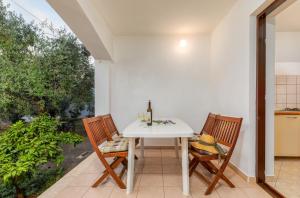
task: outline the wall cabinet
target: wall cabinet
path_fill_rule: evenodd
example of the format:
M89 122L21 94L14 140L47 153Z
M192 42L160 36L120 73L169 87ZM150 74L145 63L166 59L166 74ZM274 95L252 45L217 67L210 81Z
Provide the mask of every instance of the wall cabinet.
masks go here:
M300 115L276 115L275 118L275 156L289 156L293 157L300 156Z

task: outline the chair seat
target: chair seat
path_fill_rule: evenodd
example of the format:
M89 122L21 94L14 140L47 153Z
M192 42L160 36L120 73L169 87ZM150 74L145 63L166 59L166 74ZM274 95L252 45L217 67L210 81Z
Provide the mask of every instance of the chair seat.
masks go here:
M119 140L123 138L126 138L124 137L120 134L121 135L115 135L112 137L114 141L115 140ZM135 141L135 146L139 144L140 138L136 138Z
M187 140L190 142L194 142L199 141L200 137L199 135L195 134L193 134L195 135Z
M202 161L211 160L215 160L219 159L219 155L218 154L214 154L206 151L201 150L196 148L191 145L190 148L190 153L193 155L199 157L197 158L204 160ZM221 159L223 159L227 156L225 155L220 155Z
M118 138L112 141L108 141L100 145L99 148L102 153L120 152L124 151L128 151L128 139L126 138Z

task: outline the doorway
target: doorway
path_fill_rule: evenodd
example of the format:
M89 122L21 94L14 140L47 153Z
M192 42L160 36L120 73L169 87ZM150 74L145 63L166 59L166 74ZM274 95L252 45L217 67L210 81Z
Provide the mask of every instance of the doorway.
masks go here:
M266 146L268 142L273 140L274 145L274 118L275 102L271 103L274 107L273 111L270 111L270 105L268 102L268 98L275 97L275 94L271 96L270 91L265 88L270 87L270 82L271 82L275 89L276 80L275 75L275 68L274 70L274 82L270 81L270 77L270 71L268 67L271 63L275 67L275 59L274 64L270 62L269 53L274 53L269 51L271 48L275 48L275 44L270 48L269 42L267 37L268 33L269 23L269 18L275 16L280 13L286 8L293 2L289 0L275 0L273 3L260 13L257 17L257 55L256 78L256 112L257 152L257 171L256 173L257 183L266 190L274 197L282 197L287 196L284 191L283 194L280 190L276 189L276 185L272 185L274 184L267 179L269 179L266 175L267 168L269 169L270 165L269 155L270 153ZM270 130L273 134L273 139L269 140ZM273 121L273 128L270 129L270 123L272 124ZM272 114L271 118L266 116ZM274 155L272 152L272 156L274 160ZM285 108L288 108L287 104ZM266 167L267 163L268 167Z

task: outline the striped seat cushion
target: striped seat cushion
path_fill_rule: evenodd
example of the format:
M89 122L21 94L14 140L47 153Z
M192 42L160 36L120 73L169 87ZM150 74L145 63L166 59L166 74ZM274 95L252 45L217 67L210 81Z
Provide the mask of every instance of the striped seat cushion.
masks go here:
M112 141L108 141L100 145L99 148L102 153L120 152L124 151L128 151L128 139L126 138L119 138Z
M195 135L187 140L190 142L194 142L199 141L200 137L199 135Z
M114 141L115 140L121 140L122 138L126 138L122 136L124 135L121 134L119 135L115 135L112 137ZM135 138L135 145L138 145L140 140L140 138Z

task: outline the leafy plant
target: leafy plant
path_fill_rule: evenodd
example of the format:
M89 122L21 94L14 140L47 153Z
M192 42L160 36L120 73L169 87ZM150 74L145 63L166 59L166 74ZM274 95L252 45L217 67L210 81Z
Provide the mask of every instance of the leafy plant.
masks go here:
M14 13L7 10L7 9L0 0L0 100L0 120L7 120L14 121L18 120L25 115L38 115L42 113L46 113L52 116L68 117L69 113L75 118L84 109L88 106L90 111L93 112L94 89L94 66L89 62L90 54L88 51L78 40L74 35L63 30L52 30L51 35L45 33L36 25L32 23L26 23L22 16L18 16Z
M18 194L24 194L24 189L22 189L21 184L29 175L33 175L40 169L41 165L51 162L57 163L57 165L61 164L64 158L62 151L62 144L78 144L83 140L81 136L68 132L63 132L57 131L60 125L59 121L54 118L44 115L35 118L31 123L26 123L22 121L18 121L9 128L2 134L0 136L0 176L4 184L8 185L12 185L15 187Z
M62 168L53 168L51 169L43 169L39 170L32 175L28 175L20 184L21 189L24 189L24 193L26 197L36 197L41 193L48 188L58 180L61 178L64 172ZM0 181L0 197L3 198L13 198L17 197L15 187L11 185L6 185Z

